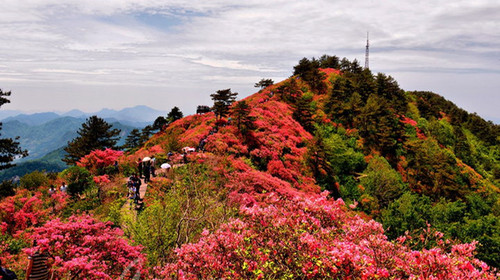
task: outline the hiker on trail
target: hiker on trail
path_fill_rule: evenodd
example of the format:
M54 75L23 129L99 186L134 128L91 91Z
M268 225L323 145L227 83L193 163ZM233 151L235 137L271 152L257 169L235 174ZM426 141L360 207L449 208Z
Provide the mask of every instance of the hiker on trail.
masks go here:
M0 279L5 280L16 280L18 279L16 274L12 271L2 266L2 262L0 258Z
M144 162L144 182L147 183L150 181L150 170L151 166L150 165L150 161L146 161L148 162Z
M154 177L155 177L155 170L156 170L155 166L156 160L154 156L151 156L150 164L150 168L151 176Z
M185 151L182 156L183 162L185 164L187 164L188 163L187 154Z
M135 188L134 201L137 205L140 198L140 194L141 180L135 174L134 179L134 186Z
M136 182L137 174L133 174L133 175L129 177L129 179L127 183L128 191L128 196L130 199L134 199L135 198L135 194Z
M60 191L62 192L66 192L67 191L67 187L65 182L64 181L60 187Z
M143 174L143 167L144 165L142 160L140 159L142 158L139 158L137 164L139 176L139 178L142 178Z
M26 280L49 280L49 267L47 261L49 257L48 253L37 250L34 254L28 256L29 262L26 274ZM33 241L33 247L37 246L36 240Z

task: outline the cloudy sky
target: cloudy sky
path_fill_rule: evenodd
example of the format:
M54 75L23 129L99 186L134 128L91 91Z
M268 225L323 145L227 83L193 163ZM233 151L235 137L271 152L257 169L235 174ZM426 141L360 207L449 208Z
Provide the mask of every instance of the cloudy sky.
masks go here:
M252 85L263 77L279 81L291 75L294 65L303 57L316 57L326 54L359 60L363 66L367 31L370 32L370 67L373 72L383 72L396 78L404 90L429 90L440 94L465 109L500 123L500 4L498 0L367 1L319 0L286 1L280 0L249 0L243 1L213 0L2 0L0 14L0 89L12 91L11 104L2 106L2 110L46 111L78 109L89 112L105 108L119 109L140 104L167 111L175 105L189 115L200 104L211 104L209 95L219 89L230 88L244 97L257 91Z

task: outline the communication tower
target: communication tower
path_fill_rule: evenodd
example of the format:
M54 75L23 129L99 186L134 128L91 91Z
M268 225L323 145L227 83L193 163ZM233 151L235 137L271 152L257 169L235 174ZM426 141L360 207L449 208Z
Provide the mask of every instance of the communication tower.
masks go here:
M365 60L365 69L368 69L369 67L369 32L367 32L367 41L366 45Z

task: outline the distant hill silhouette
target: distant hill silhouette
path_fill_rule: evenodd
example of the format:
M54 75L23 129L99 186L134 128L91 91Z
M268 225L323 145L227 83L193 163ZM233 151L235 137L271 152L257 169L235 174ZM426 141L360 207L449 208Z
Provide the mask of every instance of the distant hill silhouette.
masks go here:
M18 115L5 118L2 122L18 121L25 124L32 125L40 125L60 117L61 116L57 114L52 112L46 112L46 113L24 114L20 114Z
M60 117L71 117L80 119L84 119L95 114L109 122L117 121L124 124L140 128L153 123L158 116L166 116L167 112L153 109L147 106L140 105L138 106L125 108L120 110L107 109L103 109L97 112L92 113L88 113L75 109L61 114L53 112L44 112L31 114L21 113L18 111L8 111L3 118L0 110L0 118L1 122L16 121L30 125L40 125L44 123Z
M0 181L9 180L16 180L21 177L36 170L39 171L54 172L58 172L62 171L68 167L61 159L65 156L65 152L63 148L58 149L53 151L40 158L33 160L29 160L19 163L15 166L11 168L4 170L0 171Z

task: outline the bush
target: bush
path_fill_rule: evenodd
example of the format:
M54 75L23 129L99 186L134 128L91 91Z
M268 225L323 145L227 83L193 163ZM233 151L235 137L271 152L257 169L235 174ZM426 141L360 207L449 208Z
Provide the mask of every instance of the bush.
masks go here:
M34 172L24 175L20 180L20 186L29 190L36 190L38 187L43 186L47 186L49 182L49 180L45 173L38 171L32 171Z
M74 166L69 168L62 172L61 176L67 180L68 188L68 192L71 196L75 196L82 193L91 186L92 182L92 177L89 171L82 167Z
M14 195L15 193L16 184L14 184L12 180L7 180L0 183L0 199L2 199L2 198Z
M77 166L84 167L91 172L96 175L102 175L106 173L105 169L113 165L123 153L123 152L110 149L103 150L95 150L81 159L77 162ZM112 168L113 175L116 172L115 168Z
M364 173L366 176L362 177L360 181L361 185L365 188L366 192L377 199L379 202L381 207L385 207L391 202L401 196L405 188L399 173L391 167L385 158L379 156L375 156L370 161L367 168Z

